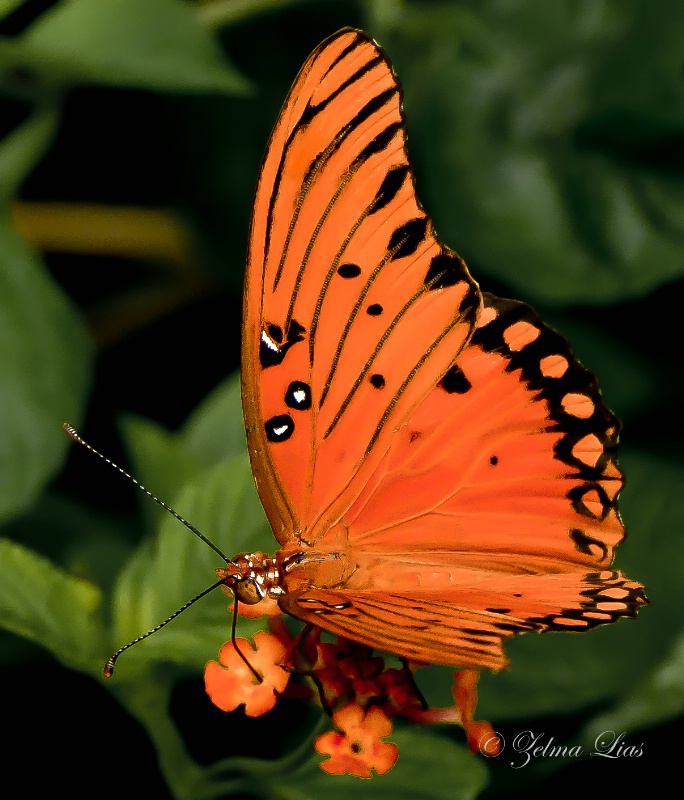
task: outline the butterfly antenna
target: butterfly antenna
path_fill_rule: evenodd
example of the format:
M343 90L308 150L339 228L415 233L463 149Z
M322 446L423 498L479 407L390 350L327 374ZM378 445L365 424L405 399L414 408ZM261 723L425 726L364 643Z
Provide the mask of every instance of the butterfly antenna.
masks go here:
M130 481L152 500L168 512L192 532L222 558L227 564L230 560L218 547L196 528L162 500L157 497L126 471L87 443L70 423L64 422L63 427L64 431L76 442L103 460ZM166 620L159 628L166 624L170 620ZM193 604L197 598L187 605ZM177 615L178 611L170 619ZM146 634L143 638L150 634Z
M105 678L109 678L113 676L116 661L121 654L133 646L144 640L164 627L196 602L223 584L223 580L218 582L209 587L193 598L186 603L162 622L144 634L129 642L114 653L107 661L103 669L103 674Z

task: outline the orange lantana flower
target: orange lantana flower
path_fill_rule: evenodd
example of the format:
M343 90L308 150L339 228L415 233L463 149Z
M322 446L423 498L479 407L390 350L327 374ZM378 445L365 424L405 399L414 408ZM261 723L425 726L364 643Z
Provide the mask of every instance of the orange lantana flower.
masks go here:
M320 735L315 742L316 751L330 757L319 765L330 774L348 774L369 779L373 771L383 775L395 765L399 748L393 743L383 741L392 731L391 717L399 715L420 724L458 724L464 727L470 750L489 756L498 755L501 748L500 739L489 722L473 720L477 702L478 670L465 669L455 672L453 690L454 706L429 709L413 679L413 674L418 665L405 665L404 669L386 668L383 657L374 655L372 648L338 637L334 643L321 641L321 629L310 630L308 637L293 637L284 623L282 614L271 611L267 618L270 632L260 631L254 635L255 648L244 639L235 640L240 652L229 642L222 647L218 661L208 662L205 671L206 691L214 704L224 711L232 711L243 704L248 716L258 716L272 709L280 695L306 700L317 699L338 730ZM291 672L297 673L309 682L288 681ZM293 664L286 672L283 664Z
M323 770L332 774L351 774L359 777L370 778L373 770L379 774L384 774L394 766L398 756L397 744L384 742L381 740L391 734L392 723L381 709L373 707L366 711L358 703L349 703L334 713L332 717L333 722L343 733L329 732L318 737L315 742L317 752L331 757L320 765Z
M286 646L279 638L265 631L258 631L254 636L254 645L242 638L236 640L236 644L254 669L261 677L261 683L236 650L232 642L225 643L219 653L218 661L209 661L205 668L205 685L206 691L213 703L223 711L232 711L244 704L247 716L258 716L267 712L275 705L278 697L286 688L289 678L289 673L280 667L286 653Z

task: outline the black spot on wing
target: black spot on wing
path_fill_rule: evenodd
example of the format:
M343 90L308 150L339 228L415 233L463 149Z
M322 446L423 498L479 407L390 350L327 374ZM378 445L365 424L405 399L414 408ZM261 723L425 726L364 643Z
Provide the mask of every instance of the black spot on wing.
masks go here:
M375 388L379 389L384 388L385 384L385 380L383 375L379 374L373 374L370 378L370 382Z
M320 113L337 97L347 88L355 83L379 63L382 59L381 54L377 52L353 74L338 86L323 100L317 104L309 103L301 116L296 128L307 125L316 115ZM348 55L356 49L362 41L360 38L356 38L347 45L330 65L329 72Z
M571 503L574 510L579 514L588 518L601 520L605 518L611 508L616 508L617 504L609 499L607 494L600 483L590 482L572 488L567 495ZM589 493L596 496L601 507L601 513L598 514L585 503L585 498Z
M266 368L277 365L282 362L291 346L305 338L303 336L305 329L297 322L293 319L288 326L287 339L285 343L282 343L283 335L281 327L273 324L268 324L262 333L260 339L259 355L261 367Z
M445 391L450 394L456 393L463 394L472 388L472 385L459 366L455 364L447 371L438 385Z
M370 156L383 151L402 127L401 122L397 122L390 125L380 133L367 145L359 153L352 163L351 168L353 170L368 159ZM394 94L394 90L389 90L379 97L388 96Z
M267 327L267 331L269 335L276 343L281 344L283 340L283 332L281 327L270 323Z
M376 195L375 200L371 208L370 215L375 213L390 203L398 193L404 182L409 171L408 165L400 165L389 170Z
M601 560L605 559L608 554L608 549L605 543L588 535L582 530L578 528L572 528L569 532L570 539L572 540L577 550L583 554L588 555L594 555L593 547L597 547L601 550L602 554Z
M575 469L578 477L588 481L600 480L608 464L615 462L620 423L604 404L594 375L577 361L563 336L543 323L533 309L524 303L500 298L484 293L485 306L494 308L498 313L494 319L476 329L471 340L471 345L480 347L486 352L498 353L506 359L506 372L520 371L521 379L537 399L547 401L549 409L549 429L563 432L554 447L554 454L559 460ZM540 335L519 350L514 351L508 346L505 336L506 330L519 321L527 322L540 330ZM573 454L574 445L588 434L594 434L602 444L603 452L595 466L586 465ZM563 400L568 393L583 394L594 402L594 412L587 418L574 416L563 409ZM568 361L568 367L561 377L545 376L540 365L545 357L562 355Z
M383 308L381 304L374 303L369 306L366 310L370 316L378 316L383 313Z
M294 422L289 414L271 417L264 425L268 441L276 443L288 440L294 431Z
M306 410L311 408L311 390L309 385L300 381L292 381L289 385L285 395L285 402L288 407L297 410Z
M390 88L370 100L347 124L341 131L332 148L329 149L325 157L327 160L340 147L345 140L375 112L384 106L391 98L396 96L397 92L396 88ZM371 155L384 149L401 125L400 122L389 126L383 131L360 152L350 167L353 171ZM303 178L303 185L306 185L323 162L323 153L319 153L313 158L306 171Z
M337 271L338 275L346 279L357 277L361 274L361 268L357 265L349 263L345 263L340 266Z
M445 288L456 284L463 280L466 274L464 262L455 252L444 252L433 257L424 280L424 283L429 286L431 290L435 290Z
M392 257L392 260L411 255L425 239L428 223L427 217L421 217L409 221L395 230L389 239L388 249L393 250L397 248Z

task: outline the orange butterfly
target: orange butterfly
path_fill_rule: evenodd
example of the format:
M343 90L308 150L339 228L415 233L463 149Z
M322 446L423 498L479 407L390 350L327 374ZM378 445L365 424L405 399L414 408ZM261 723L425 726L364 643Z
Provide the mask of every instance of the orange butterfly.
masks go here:
M583 630L635 614L645 599L642 586L609 567L624 532L615 502L624 480L615 460L619 423L603 404L594 377L577 362L562 337L543 323L529 306L480 292L459 255L439 242L431 222L417 200L407 153L400 89L387 57L375 42L359 31L345 28L324 42L309 58L291 90L272 135L260 176L253 216L244 299L242 395L251 464L260 497L281 550L272 558L258 554L240 555L216 572L242 602L254 603L267 596L276 597L282 610L331 632L414 661L497 670L506 664L503 641L524 630Z

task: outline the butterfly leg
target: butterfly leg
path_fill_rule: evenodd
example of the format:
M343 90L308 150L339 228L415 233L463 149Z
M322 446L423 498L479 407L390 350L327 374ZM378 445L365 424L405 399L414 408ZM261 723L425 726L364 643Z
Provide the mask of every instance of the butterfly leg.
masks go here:
M236 636L236 632L238 612L238 602L236 601L233 605L233 617L231 631L231 639L234 649L252 673L260 685L263 681L263 678L256 670L245 655L241 651L237 643Z
M280 668L290 672L301 672L294 667L293 665L288 665L295 652L315 627L312 623L307 623L297 636L288 649Z
M415 680L414 674L407 659L401 658L400 660L402 664L407 682L410 687L419 701L422 709L424 711L428 710L429 706Z

